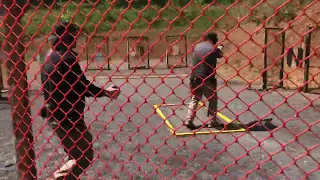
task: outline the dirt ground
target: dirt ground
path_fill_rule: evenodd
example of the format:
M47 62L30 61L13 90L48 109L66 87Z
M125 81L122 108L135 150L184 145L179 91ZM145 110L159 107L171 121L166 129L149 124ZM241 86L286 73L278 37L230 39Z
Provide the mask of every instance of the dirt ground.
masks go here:
M223 79L228 80L237 79L243 81L247 81L255 79L260 82L261 72L256 69L252 70L252 66L249 66L250 62L254 62L257 67L263 64L262 59L263 55L259 52L255 52L256 49L263 45L263 29L256 33L253 40L250 40L250 36L243 30L239 28L231 32L227 36L220 31L216 31L225 47L225 54L227 58L221 60L218 70L218 76ZM107 67L107 63L106 59L109 59L111 71L114 75L128 71L127 50L127 40L123 37L128 37L134 35L141 34L141 31L136 31L132 30L127 35L120 32L115 32L106 37L97 35L88 40L82 37L79 38L77 50L79 53L79 59L82 67L87 73L91 75L95 74L99 76L112 74L105 70L101 71L99 70L93 71L88 69L99 69L100 66ZM183 32L178 30L173 30L163 33L156 30L151 30L141 36L148 37L148 43L150 51L149 56L151 69L142 73L150 73L154 74L153 70L162 70L167 69L168 64L166 60L166 50L170 51L170 44L173 49L175 43L180 49L178 56L173 56L169 55L169 65L186 66L184 72L189 74L190 68L190 63L192 48L196 43L200 41L201 33L195 30L191 30L186 33L186 40L178 35ZM39 79L39 73L41 62L38 61L37 56L39 53L42 57L50 47L47 43L44 43L44 38L35 38L33 41L24 41L27 48L25 56L28 69L28 81L35 84ZM244 29L252 30L257 27L250 25L245 25ZM100 56L98 62L94 58L97 53ZM130 65L134 64L134 58L130 57ZM177 36L169 38L166 40L167 36ZM256 57L250 61L247 58ZM110 43L105 43L108 38ZM236 47L239 47L239 51L237 51ZM138 71L134 74L142 72ZM170 54L175 52L168 52ZM3 72L6 78L6 74Z
M286 29L284 48L284 54L282 54L282 42L278 41L281 34L276 35L276 31L268 33L268 44L267 49L263 49L265 42L265 26L253 24L242 24L227 33L220 29L212 30L218 34L221 43L225 46L224 50L225 58L222 58L217 69L218 77L225 80L237 79L245 83L249 83L262 84L262 75L264 71L264 62L265 50L267 50L268 66L267 72L269 85L274 85L279 83L279 79L281 63L282 58L284 61L284 87L293 89L303 85L303 67L288 66L286 55L291 46L297 56L297 47L305 47L304 42L308 34L308 26L314 23L312 19L320 18L320 3L317 3L306 10L306 14L300 16L291 22L293 28L288 28L288 23L281 23L276 26ZM165 69L168 65L166 61L166 51L171 49L177 48L173 45L178 45L180 51L177 56L169 56L169 65L188 66L186 71L190 71L190 58L193 46L197 44L201 39L201 32L193 29L188 31L182 30L170 30L166 31L156 30L132 30L128 32L112 32L107 35L95 35L91 37L80 37L77 50L83 69L99 69L99 67L108 67L107 62L115 74L128 70L128 64L132 65L137 64L140 66L145 65L149 55L150 73L154 73L153 69ZM36 55L39 53L43 56L50 47L47 43L43 44L43 38L35 38L33 41L26 41L27 50L26 57L29 67L29 73L31 77L39 71L39 64L36 60ZM312 35L311 50L311 63L309 88L320 88L319 64L320 62L317 49L320 38L315 31ZM136 38L130 40L130 45L138 42L136 36L140 36L146 39L140 42L145 45L143 63L140 58L135 58L130 55L130 63L128 63L128 55L127 38L132 37ZM96 70L95 73L100 75L107 74L111 74L104 71ZM179 34L186 35L186 40L181 36ZM167 36L175 36L167 40ZM271 24L267 27L276 27ZM149 54L146 53L149 48ZM169 54L175 53L171 51ZM96 55L100 56L95 58Z
M261 84L261 78L263 66L263 57L262 48L264 41L264 28L248 24L235 29L227 34L221 31L217 31L222 44L225 46L224 52L226 58L222 58L217 69L219 77L226 80L232 80L237 79L244 82L253 81ZM81 37L79 39L77 51L79 52L79 59L84 70L96 69L100 66L107 67L107 63L106 59L109 59L110 66L114 74L120 73L128 70L127 51L127 40L123 37L128 37L134 35L141 34L141 31L136 31L132 30L127 35L120 32L111 33L108 37L109 41L107 48L107 38L97 35L86 42L86 39ZM166 50L170 51L170 47L174 48L174 44L178 45L180 51L178 56L173 56L169 55L169 65L187 66L185 72L190 72L190 63L192 48L196 43L200 41L201 33L195 30L191 30L186 33L186 41L179 36L171 38L166 43L166 37L171 36L178 35L183 32L178 30L173 30L163 33L156 30L151 30L141 36L148 37L148 43L150 51L149 55L151 68L148 72L153 73L153 69L166 69L168 65L166 61ZM31 41L26 41L27 51L26 56L28 67L29 82L36 78L33 77L38 74L41 63L37 60L37 54L44 56L50 46L46 43L44 44L43 38L38 38ZM94 72L90 70L89 74L111 74L106 71L97 70ZM101 61L95 61L94 56L99 53ZM133 60L131 59L130 64L134 64ZM251 32L255 35L250 36ZM105 64L104 66L100 64Z

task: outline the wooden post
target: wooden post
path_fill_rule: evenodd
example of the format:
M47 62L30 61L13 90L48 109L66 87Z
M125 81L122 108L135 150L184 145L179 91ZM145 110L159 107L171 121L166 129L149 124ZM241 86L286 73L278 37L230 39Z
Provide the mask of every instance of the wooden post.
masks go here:
M4 42L0 41L0 46L1 44L0 51L0 100L7 100L7 98L5 98L2 96L5 91L4 83L3 72L2 64L4 64L5 60L9 59L8 58L6 54L5 52L4 54L2 47L3 43Z
M4 90L4 86L2 70L2 65L7 58L5 52L4 54L2 47L3 49L3 42L1 38L0 43L0 99L3 100L2 91ZM3 19L4 14L5 16L5 10L2 5L0 8L0 16L2 22ZM0 6L2 3L2 1L0 0Z
M0 59L1 63L0 61L0 98L2 98L2 92L4 89L4 85L2 73L2 64L4 60L2 59Z
M307 84L311 83L307 81L309 81L309 77L310 73L309 74L310 66L310 58L309 58L311 51L311 50L312 33L314 33L310 30L312 30L312 27L309 27L309 31L310 31L307 35L306 39L305 40L305 56L306 58L304 62L304 81L303 92L307 92L308 90L309 85Z
M23 37L24 33L23 28L21 25L21 20L26 10L25 4L31 2L22 0L17 1L9 0L2 0L7 10L4 20L5 32L5 46L4 50L9 56L5 63L7 69L9 90L10 90L9 97L9 102L11 106L12 114L12 122L15 139L17 172L19 180L32 180L36 179L37 171L35 161L35 153L33 148L34 142L34 138L32 132L32 122L28 96L28 87L26 67L24 60L24 55L23 55L25 48L23 44Z

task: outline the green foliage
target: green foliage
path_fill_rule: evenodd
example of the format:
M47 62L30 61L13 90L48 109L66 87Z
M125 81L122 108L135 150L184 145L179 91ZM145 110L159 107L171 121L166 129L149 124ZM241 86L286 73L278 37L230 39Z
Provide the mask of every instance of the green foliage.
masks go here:
M237 18L245 17L250 11L240 4L231 8L227 12L222 8L213 4L207 9L201 8L212 2L212 0L195 0L191 1L185 0L150 0L151 6L148 6L148 0L138 0L132 1L129 5L126 0L116 0L114 4L110 4L111 0L100 1L96 0L89 0L84 3L80 0L72 2L64 0L58 0L59 7L55 7L50 10L46 9L29 10L23 20L23 25L26 26L26 33L29 35L38 35L36 36L46 35L51 32L54 25L62 19L66 19L75 23L81 27L83 33L87 34L96 33L106 33L112 29L121 30L128 30L129 28L140 29L152 28L161 29L170 27L179 28L185 28L190 27L201 30L205 30L210 29L216 26L229 29L235 26L238 22L228 19L228 15ZM263 20L267 17L271 16L275 13L273 8L264 3L255 9L248 19L252 22L261 23L259 19ZM275 17L275 21L288 20L295 17L296 7L289 4L279 10ZM236 1L234 0L217 0L217 2L226 6ZM271 1L274 7L278 7L287 0L279 0L277 1ZM261 0L248 0L247 4L250 6L256 5ZM304 0L305 3L310 0ZM96 2L95 6L91 5ZM46 0L49 4L50 0ZM186 7L181 10L185 5Z
M235 0L217 0L218 3L225 5L231 4L235 2Z
M277 24L283 21L288 21L293 19L296 17L296 13L299 9L299 6L296 6L296 3L292 1L288 2L286 1L288 0L279 0L277 1L272 1L268 2L273 6L271 6L265 3L263 3L258 6L253 11L253 15L252 13L251 19L258 24L260 24L262 20L264 20L269 19L268 23L272 23ZM253 6L260 2L260 0L250 0L249 2L250 6ZM275 11L275 8L279 8L278 11ZM282 7L281 7L284 3L286 5Z

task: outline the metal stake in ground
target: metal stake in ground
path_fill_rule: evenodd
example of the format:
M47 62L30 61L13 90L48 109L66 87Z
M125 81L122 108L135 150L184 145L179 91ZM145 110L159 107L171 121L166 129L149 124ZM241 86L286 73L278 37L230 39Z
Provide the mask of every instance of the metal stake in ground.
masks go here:
M31 127L32 121L30 115L30 111L28 95L28 87L26 67L23 57L23 55L25 48L23 44L23 35L24 33L21 21L22 18L27 9L25 5L26 1L16 1L8 0L3 2L8 12L5 17L4 21L5 27L5 33L6 37L5 42L5 47L4 51L9 54L9 56L5 64L8 71L8 84L10 89L9 100L12 110L12 121L15 139L17 172L18 172L18 179L29 180L36 179L37 174L35 160L35 153L33 148L34 140Z

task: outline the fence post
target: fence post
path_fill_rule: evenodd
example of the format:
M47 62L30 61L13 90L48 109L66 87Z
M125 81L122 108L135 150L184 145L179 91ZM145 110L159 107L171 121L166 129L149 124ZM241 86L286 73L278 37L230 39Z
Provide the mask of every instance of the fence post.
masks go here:
M277 88L283 88L284 86L284 55L281 59L281 65L280 72L279 76L280 84ZM284 30L281 35L282 47L282 56L285 52L285 40L286 36L285 36L286 34L285 33L286 31Z
M267 85L268 81L267 80L268 76L267 72L268 74L267 70L268 66L267 59L267 52L268 36L268 28L265 28L264 43L265 47L264 48L264 71L262 75L263 79L263 81L262 90L266 90L267 89Z
M7 10L4 20L5 36L5 52L8 53L8 58L5 64L7 69L8 77L8 83L10 91L9 98L9 102L11 106L12 113L11 114L12 118L13 130L15 138L16 156L17 172L19 180L32 180L36 179L37 171L35 161L35 153L33 148L34 140L32 132L32 122L30 114L31 114L29 105L28 92L28 87L26 67L23 56L24 50L23 39L24 31L21 25L21 20L27 8L25 3L31 1L19 1L5 0L3 3Z
M2 96L2 92L4 89L4 85L2 73L2 69L1 65L2 67L2 62L0 64L0 91L1 89L0 95L0 99L4 98ZM5 60L0 59L0 61L4 61Z
M311 44L312 27L309 27L309 31L310 31L307 36L305 42L305 57L304 64L305 62L304 71L304 81L303 92L307 92L308 91L309 75L310 62L310 58Z

